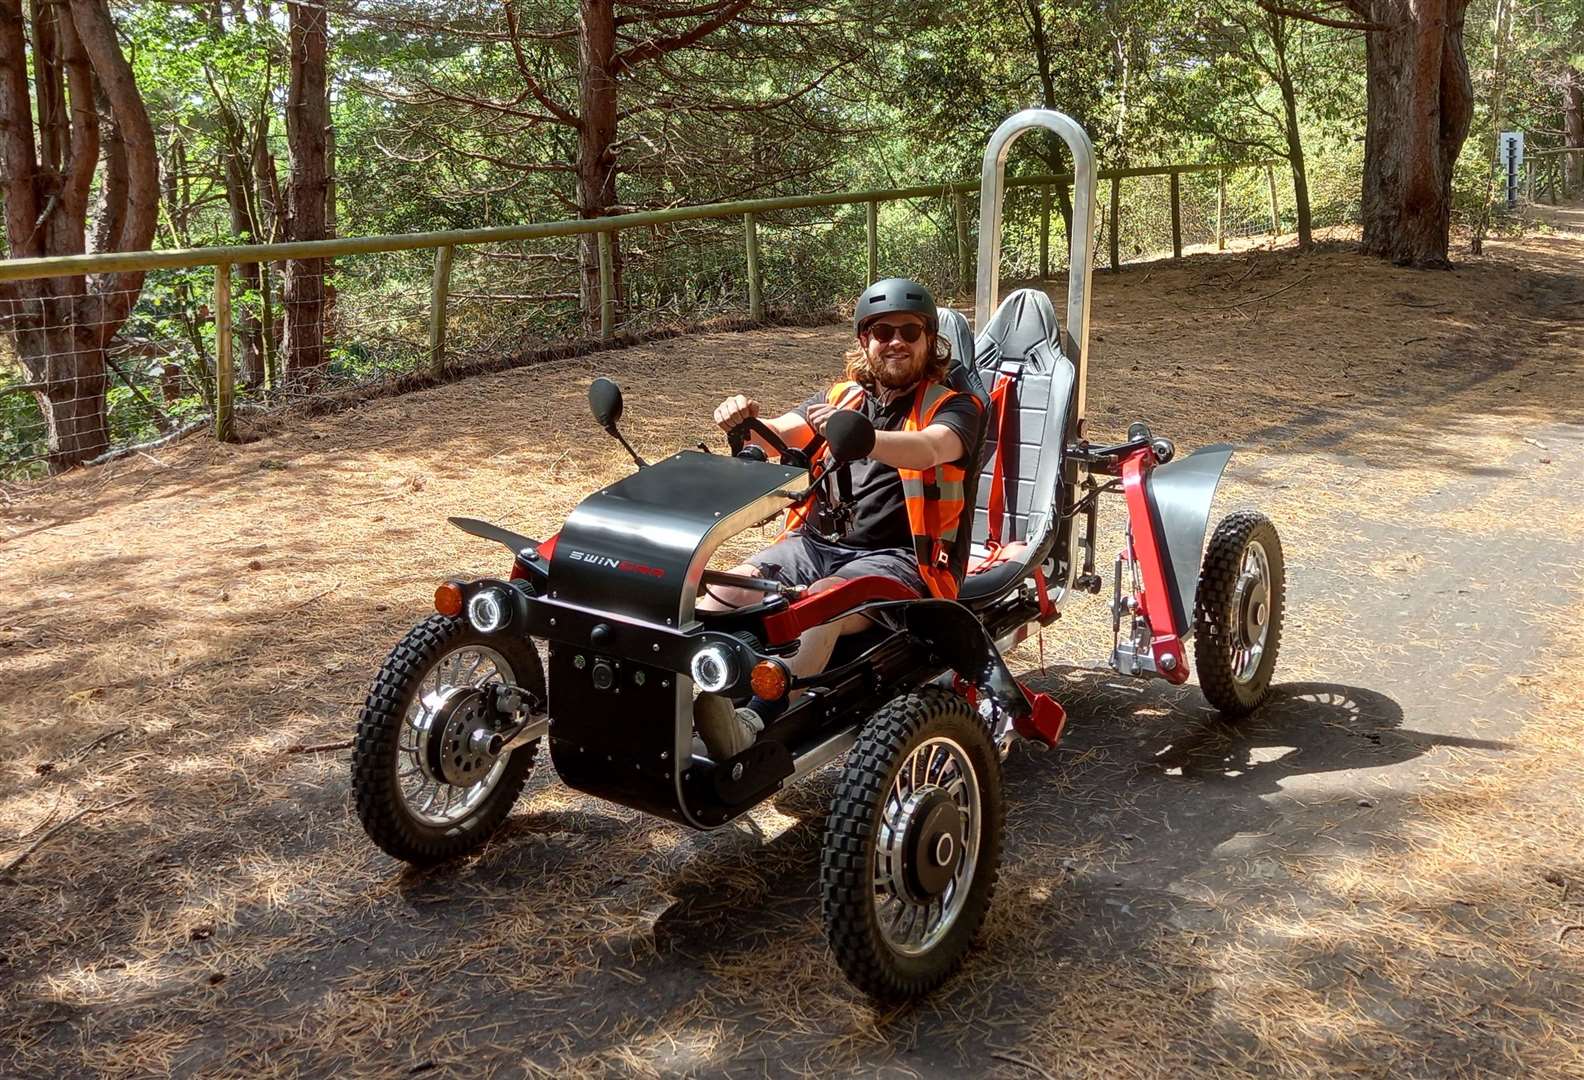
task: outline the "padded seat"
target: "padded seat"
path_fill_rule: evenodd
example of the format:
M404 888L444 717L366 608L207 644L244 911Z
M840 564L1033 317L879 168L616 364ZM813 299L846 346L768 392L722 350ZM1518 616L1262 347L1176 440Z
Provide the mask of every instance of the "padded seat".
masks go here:
M1061 349L1059 321L1047 294L1025 288L1008 295L978 337L975 364L982 383L989 387L992 402L976 486L969 572L961 586L960 598L966 602L1002 595L1043 561L1056 537L1063 448L1071 441L1076 371Z

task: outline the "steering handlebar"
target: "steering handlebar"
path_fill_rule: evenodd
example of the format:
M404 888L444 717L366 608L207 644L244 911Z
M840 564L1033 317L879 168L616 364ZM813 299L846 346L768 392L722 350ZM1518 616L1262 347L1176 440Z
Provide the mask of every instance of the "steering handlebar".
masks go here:
M757 435L780 456L784 457L788 452L788 447L772 428L756 417L748 417L727 431L727 438L730 451L733 456L738 456L749 442L750 434Z

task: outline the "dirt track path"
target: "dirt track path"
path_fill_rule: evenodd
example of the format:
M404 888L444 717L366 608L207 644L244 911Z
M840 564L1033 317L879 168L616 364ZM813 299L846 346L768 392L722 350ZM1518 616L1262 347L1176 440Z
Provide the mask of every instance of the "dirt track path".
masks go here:
M1194 689L1117 680L1093 664L1110 646L1101 602L1078 603L1063 621L1017 655L1035 685L1060 695L1074 718L1059 751L1016 750L1007 764L1010 838L996 904L980 950L949 988L918 1007L877 1014L851 995L822 948L815 881L828 778L788 791L736 830L699 837L567 793L542 769L499 841L467 863L418 876L373 852L349 815L345 753L286 754L287 746L343 739L373 665L447 571L494 569L488 547L434 526L446 513L472 512L541 532L622 463L579 404L596 364L628 388L628 437L648 448L690 443L719 390L746 386L781 404L832 372L840 328L705 335L383 401L239 448L197 444L22 494L0 516L0 803L0 866L78 810L129 802L64 827L0 885L0 1073L250 1075L576 1073L1036 1075L1580 1075L1584 1016L1584 791L1575 752L1584 727L1568 611L1580 601L1584 519L1584 245L1556 238L1506 246L1453 274L1411 275L1343 253L1210 258L1100 280L1090 412L1103 434L1141 416L1188 447L1225 439L1242 444L1222 499L1264 507L1284 532L1291 610L1275 701L1240 730L1218 725Z

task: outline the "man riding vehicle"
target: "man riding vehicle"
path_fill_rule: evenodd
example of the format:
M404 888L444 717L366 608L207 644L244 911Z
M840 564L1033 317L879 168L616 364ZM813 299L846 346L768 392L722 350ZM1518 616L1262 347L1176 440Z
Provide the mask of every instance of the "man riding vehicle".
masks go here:
M826 424L837 409L861 410L875 425L875 442L869 458L852 463L852 498L841 514L848 526L842 532L818 494L789 511L785 533L732 572L807 587L808 596L857 577L882 574L911 586L920 596L955 597L966 566L972 508L963 497L981 428L980 403L972 396L944 385L953 359L948 342L940 336L936 304L927 287L909 279L891 278L872 284L859 299L855 314L856 343L845 355L845 378L788 413L764 421L788 446L809 452L812 461L823 449ZM753 702L735 710L728 698L706 692L695 703L695 723L711 756L721 761L746 749L785 703ZM822 672L840 636L871 625L864 615L852 615L805 631L789 664L794 677ZM761 413L760 402L740 393L726 399L714 410L714 423L728 431ZM750 589L709 586L696 604L699 610L725 610L757 602L763 595Z

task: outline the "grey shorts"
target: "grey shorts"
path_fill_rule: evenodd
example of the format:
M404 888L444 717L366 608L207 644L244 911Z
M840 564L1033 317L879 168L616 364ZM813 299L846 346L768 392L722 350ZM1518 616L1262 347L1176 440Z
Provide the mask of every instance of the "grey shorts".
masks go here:
M885 576L901 582L921 596L927 595L914 552L905 548L867 550L844 547L802 532L794 532L745 560L757 568L763 577L789 585L808 585L826 577L853 578L871 575Z

